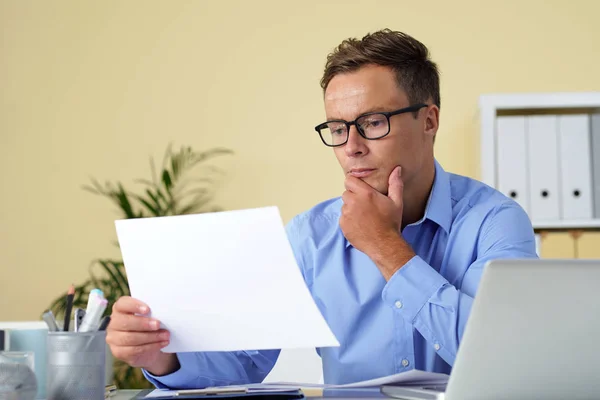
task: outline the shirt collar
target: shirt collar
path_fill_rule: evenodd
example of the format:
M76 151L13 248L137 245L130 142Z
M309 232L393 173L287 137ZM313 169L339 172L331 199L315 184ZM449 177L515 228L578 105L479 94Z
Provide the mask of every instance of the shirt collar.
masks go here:
M424 219L429 219L437 224L448 233L449 233L452 220L452 206L450 182L448 174L435 159L435 173L434 182L427 203L424 215L424 217L411 225L417 225L423 223ZM346 239L346 248L352 245Z
M424 218L431 220L437 224L449 234L452 220L452 205L450 181L448 174L435 159L435 175L434 182L428 201L425 212Z

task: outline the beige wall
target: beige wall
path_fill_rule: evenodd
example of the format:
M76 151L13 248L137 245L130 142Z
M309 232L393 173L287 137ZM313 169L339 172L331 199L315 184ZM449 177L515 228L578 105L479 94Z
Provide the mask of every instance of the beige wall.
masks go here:
M148 156L160 158L168 142L191 145L198 150L221 145L237 151L224 165L229 172L217 202L227 209L279 205L285 221L321 200L341 194L343 179L331 152L321 144L312 127L324 118L318 82L326 54L342 39L385 27L407 31L429 46L442 71L442 101L441 124L435 153L447 170L478 177L478 95L490 92L570 91L599 90L600 2L594 1L356 1L46 1L0 0L0 240L0 320L36 319L51 299L73 282L84 280L89 262L96 257L117 256L113 221L117 215L111 204L80 189L90 176L130 183L133 178L148 177Z

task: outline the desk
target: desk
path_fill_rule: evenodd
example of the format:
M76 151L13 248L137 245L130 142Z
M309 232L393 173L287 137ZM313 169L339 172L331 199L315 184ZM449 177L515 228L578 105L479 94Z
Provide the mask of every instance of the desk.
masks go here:
M381 394L378 388L371 388L367 389L329 389L323 394L323 390L315 390L311 389L305 391L305 397L316 400L323 399L332 399L341 400L348 399L355 400L359 399L372 400L390 399L389 398ZM130 400L136 396L141 390L118 390L116 396L112 397L111 400Z
M116 395L110 398L112 400L130 400L140 392L140 390L118 390Z

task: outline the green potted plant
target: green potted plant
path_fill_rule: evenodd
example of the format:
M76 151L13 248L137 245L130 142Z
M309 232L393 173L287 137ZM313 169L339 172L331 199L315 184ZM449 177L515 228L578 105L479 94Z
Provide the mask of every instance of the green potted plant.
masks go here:
M138 192L126 190L120 182L101 184L93 178L90 185L84 185L84 189L94 194L104 196L113 202L118 208L122 218L140 218L220 211L222 209L212 203L215 192L216 176L223 172L218 168L205 163L212 158L233 153L230 149L215 148L199 152L186 145L174 153L170 145L166 150L160 170L157 172L153 158L150 157L151 179L138 179L134 181L142 186ZM85 309L90 291L94 288L101 289L109 303L104 314L109 315L115 301L121 296L130 295L129 287L124 265L122 259L100 258L92 261L89 270L89 278L80 284L76 285L73 306ZM115 359L114 366L114 381L118 388L145 388L150 387L138 368L133 368ZM51 302L49 309L56 315L58 320L62 320L65 310L64 293Z

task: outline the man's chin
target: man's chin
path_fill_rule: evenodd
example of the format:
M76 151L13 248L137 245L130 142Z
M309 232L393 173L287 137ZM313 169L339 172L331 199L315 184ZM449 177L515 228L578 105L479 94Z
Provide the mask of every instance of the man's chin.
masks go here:
M388 190L388 185L386 181L384 185L380 180L379 180L369 176L370 177L361 178L359 178L377 191L387 196Z

